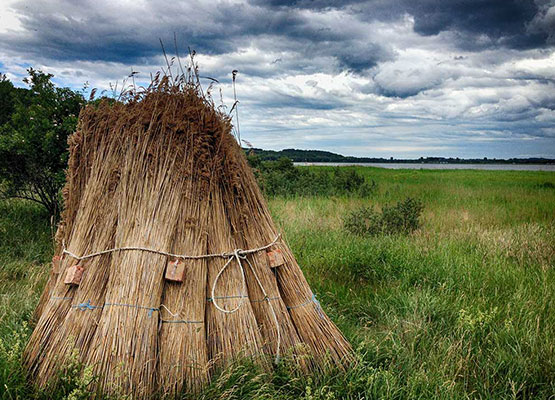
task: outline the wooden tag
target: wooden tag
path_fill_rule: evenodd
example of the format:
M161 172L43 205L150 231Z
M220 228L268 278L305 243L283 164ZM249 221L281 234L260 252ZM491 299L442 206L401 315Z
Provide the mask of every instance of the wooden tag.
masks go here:
M61 263L62 259L60 256L53 256L52 261L52 272L55 274L59 274L60 272Z
M180 259L173 259L168 263L165 274L165 279L169 281L182 283L184 281L185 273L185 263Z
M75 285L79 285L80 282L84 271L83 267L79 265L73 265L67 269L67 272L64 281L65 284Z
M285 263L284 258L280 249L276 248L272 250L267 250L268 261L271 268L275 268L284 264Z

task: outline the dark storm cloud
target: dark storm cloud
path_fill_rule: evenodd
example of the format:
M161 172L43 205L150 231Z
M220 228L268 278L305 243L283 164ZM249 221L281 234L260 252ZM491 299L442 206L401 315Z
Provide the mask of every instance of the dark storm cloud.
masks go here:
M255 7L244 4L219 3L213 6L201 8L192 4L169 1L158 2L136 12L132 9L103 10L94 0L79 2L79 6L66 0L65 2L44 2L32 7L22 1L13 6L21 17L22 32L11 32L0 34L0 40L10 50L58 60L98 60L131 63L146 63L148 59L161 53L158 37L163 39L169 49L173 49L173 32L176 32L180 43L185 43L199 53L208 54L227 54L247 45L255 38L270 37L277 42L276 47L314 57L333 57L339 62L339 66L358 71L372 67L380 60L388 56L388 52L378 44L362 40L358 33L346 33L339 29L314 22L309 18L291 10L283 9L269 9L259 6Z
M260 24L267 29L275 29L281 26L298 24L294 17L282 12L274 13L270 19L267 14L252 12L244 13L243 7L223 4L210 8L209 13L198 19L204 10L178 3L169 1L148 5L146 9L137 10L121 8L114 13L96 6L94 1L79 2L79 7L75 7L75 3L67 1L62 4L55 2L38 3L34 8L23 2L16 4L15 8L22 16L21 21L24 33L16 32L3 34L0 39L12 49L16 49L58 59L100 60L122 62L138 62L161 53L159 38L171 43L173 32L177 32L180 38L197 51L208 54L220 54L233 51L246 37L260 33ZM184 21L184 15L189 17Z
M528 34L526 25L534 18L538 11L537 5L532 0L479 0L475 1L461 0L444 1L436 0L415 1L406 1L405 6L406 11L415 16L415 32L425 35L434 35L444 31L453 31L458 32L467 39L483 34L492 40L492 44L506 45L512 47L533 47L543 45L548 37L544 34ZM472 43L467 40L460 40L461 44L466 43L468 47L472 47Z
M470 50L498 46L506 46L512 48L532 48L544 46L555 33L554 21L542 19L542 15L553 2L549 0L391 0L342 1L322 0L254 0L253 3L280 9L291 7L314 10L337 9L347 9L358 14L363 20L395 20L405 14L413 16L415 21L414 30L421 35L436 35L441 32L450 31L454 33L453 38L461 48Z
M353 4L368 3L368 0L347 0L343 1L325 0L252 0L251 3L263 6L278 7L291 7L295 8L319 10L330 9L337 9L344 8Z
M283 50L311 57L328 57L336 60L339 68L362 72L393 56L388 44L372 40L364 30L352 30L347 22L318 21L300 10L320 11L341 9L357 21L395 21L407 14L414 17L414 31L423 36L435 35L441 32L451 32L451 41L464 50L477 50L501 46L524 48L544 46L548 41L552 27L541 14L547 9L547 2L537 3L531 0L392 0L346 1L311 0L283 1L254 1L250 4L235 4L220 2L208 6L195 2L174 2L169 0L146 4L146 8L139 9L120 7L104 8L96 1L81 1L77 3L66 0L61 2L17 3L14 7L21 17L22 32L0 33L0 40L10 50L58 60L97 60L141 64L161 53L158 38L162 38L171 49L173 31L177 33L180 43L185 43L201 54L228 54L262 37L269 37Z

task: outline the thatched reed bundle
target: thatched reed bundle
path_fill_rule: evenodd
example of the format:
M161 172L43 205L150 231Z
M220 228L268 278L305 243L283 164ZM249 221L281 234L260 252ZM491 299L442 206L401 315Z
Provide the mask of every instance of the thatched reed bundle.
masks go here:
M37 323L25 353L25 360L31 378L41 386L56 378L70 356L77 354L82 365L91 366L98 377L95 389L107 392L129 393L135 398L147 398L155 394L175 394L185 390L197 391L208 381L214 369L240 357L249 357L267 369L285 353L303 369L307 370L330 363L342 367L350 360L350 346L320 307L285 241L280 237L242 151L232 135L230 119L202 95L199 86L192 80L172 82L165 77L141 94L117 103L103 102L82 111L77 132L70 139L70 160L64 196L65 208L57 235L57 249L52 272L36 312Z

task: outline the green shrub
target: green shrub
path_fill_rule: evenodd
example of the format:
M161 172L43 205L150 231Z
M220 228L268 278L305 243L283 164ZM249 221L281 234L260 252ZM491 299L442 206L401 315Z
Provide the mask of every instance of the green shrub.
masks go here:
M555 184L551 182L547 181L537 184L537 187L541 189L555 189Z
M282 158L277 161L262 161L256 154L249 154L248 159L249 163L253 169L260 187L266 195L287 197L302 196L336 196L349 195L367 197L376 191L376 182L368 183L362 174L350 167L337 167L332 170L327 169L321 170L312 170L297 168L289 158Z
M420 217L423 210L423 205L421 201L413 198L408 198L403 201L399 202L393 206L385 206L381 213L370 207L362 207L350 212L344 219L344 228L350 233L363 236L367 235L390 234L408 234L414 231L420 227Z
M381 215L372 208L370 207L361 207L349 213L344 219L344 227L349 232L358 235L375 235L380 233L382 225L381 219Z
M413 198L408 198L403 201L399 202L394 206L387 206L383 208L382 215L382 230L386 233L399 233L408 234L419 228L420 224L419 218L423 210L423 205L421 201Z

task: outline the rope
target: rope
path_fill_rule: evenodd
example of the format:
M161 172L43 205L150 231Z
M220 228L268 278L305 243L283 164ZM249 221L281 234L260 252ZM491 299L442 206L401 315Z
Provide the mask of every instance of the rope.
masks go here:
M261 299L255 300L251 300L251 303L254 303L268 301L281 299L281 297L277 296L275 297L265 297Z
M211 297L207 299L213 303L217 310L225 314L231 314L236 312L243 306L246 297L248 299L245 271L241 259L246 261L255 278L258 285L262 292L264 297L256 302L267 301L275 324L277 336L277 341L275 363L277 364L280 358L281 332L278 319L274 308L270 301L277 298L270 298L264 288L259 278L246 256L269 248L276 244L281 235L279 233L271 243L260 247L246 250L240 249L236 249L232 252L228 252L200 255L196 255L176 254L150 248L137 246L123 247L114 248L79 256L66 249L64 241L62 244L62 254L66 254L80 261L115 252L124 251L143 251L180 259L202 259L218 257L228 259L218 273L212 285L211 292ZM215 296L215 292L218 281L224 272L231 264L234 259L237 261L237 265L241 273L241 277L243 289L243 294L238 296ZM160 309L135 305L116 303L106 303L101 306L96 306L92 305L88 302L71 306L83 311L110 306L119 306L140 308L149 310L149 318L154 311L160 311ZM239 303L233 310L228 310L220 306L217 301L219 299L227 299L230 298L241 298ZM202 321L170 320L161 320L161 322L172 323L202 323ZM163 305L160 306L169 311L172 316L176 316Z
M170 323L197 324L201 324L205 322L203 321L185 320L181 319L165 320L167 319L160 318L160 323ZM164 308L172 317L179 317L178 313L173 313L168 307L163 304L161 304L160 309Z
M160 309L158 308L141 306L139 305L126 304L118 303L106 303L105 302L104 307L109 306L116 306L127 307L132 308L145 309L149 311L148 316L151 317L153 312L156 311L160 312Z
M85 303L80 303L75 305L71 305L72 308L76 308L82 311L98 309L100 309L104 308L104 305L97 306L93 305L90 304L90 300Z
M63 248L62 253L70 256L80 261L111 253L122 251L143 251L163 255L170 257L182 259L202 259L218 257L223 258L227 258L234 257L236 252L237 252L239 256L243 256L265 250L276 244L281 235L282 234L278 234L271 243L260 247L246 250L238 249L231 252L214 253L210 254L198 255L176 254L146 247L136 246L119 247L100 251L80 256L77 255L66 249L64 240L62 243Z
M231 310L227 310L219 306L216 300L215 294L215 290L218 282L221 276L228 266L230 265L234 258L236 259L241 273L242 282L244 293L247 291L246 280L244 269L242 265L241 260L239 257L239 250L235 250L234 257L230 257L218 273L214 281L212 286L211 293L212 302L217 309L222 312L226 314L231 314L239 310L243 304L246 296L242 296L240 302L235 308Z
M311 298L308 300L300 304L292 306L287 306L287 309L290 310L305 306L311 303L313 303L320 318L324 318L323 311L321 307L321 305L317 298L315 294L312 294Z
M277 337L275 364L278 364L280 359L281 332L278 320L273 306L267 294L256 273L249 260L245 257L244 257L256 280L258 285L262 292L266 301L267 301L274 320L276 329ZM239 259L238 260L240 263Z
M80 303L70 306L73 308L75 308L81 311L84 311L98 309L102 309L106 307L113 306L128 307L130 308L145 309L149 311L148 316L151 317L154 311L160 311L160 309L158 308L141 306L139 305L119 303L105 303L101 305L91 305L90 300L85 303Z
M280 295L275 297L271 297L254 300L250 300L251 303L256 303L261 302L281 299ZM241 298L245 297L248 298L248 296L241 295L237 295L235 296L216 296L217 299L226 299ZM51 296L50 300L71 300L74 298L72 297L61 297ZM166 308L166 309L172 316L176 316L178 314L173 314L169 309L162 304L161 307ZM212 302L212 298L206 298L207 303L208 302Z
M164 307L173 317L177 316L177 314L172 313L166 306L162 304L160 308L148 307L130 304L118 303L105 303L102 305L91 305L90 300L85 303L81 303L70 306L73 308L79 309L80 311L84 311L98 309L102 309L108 306L117 306L126 307L149 310L148 316L151 317L154 311L159 311ZM176 323L197 324L201 324L205 321L179 320L167 320L161 318L160 321L162 323ZM71 299L71 297L52 297L52 299Z
M205 322L203 321L183 320L169 320L161 319L161 322L164 323L175 323L194 324L201 324Z
M242 295L232 295L230 296L217 296L214 298L219 299L225 299L242 298L248 298L248 296ZM212 302L213 300L213 298L211 297L206 298L207 302Z

